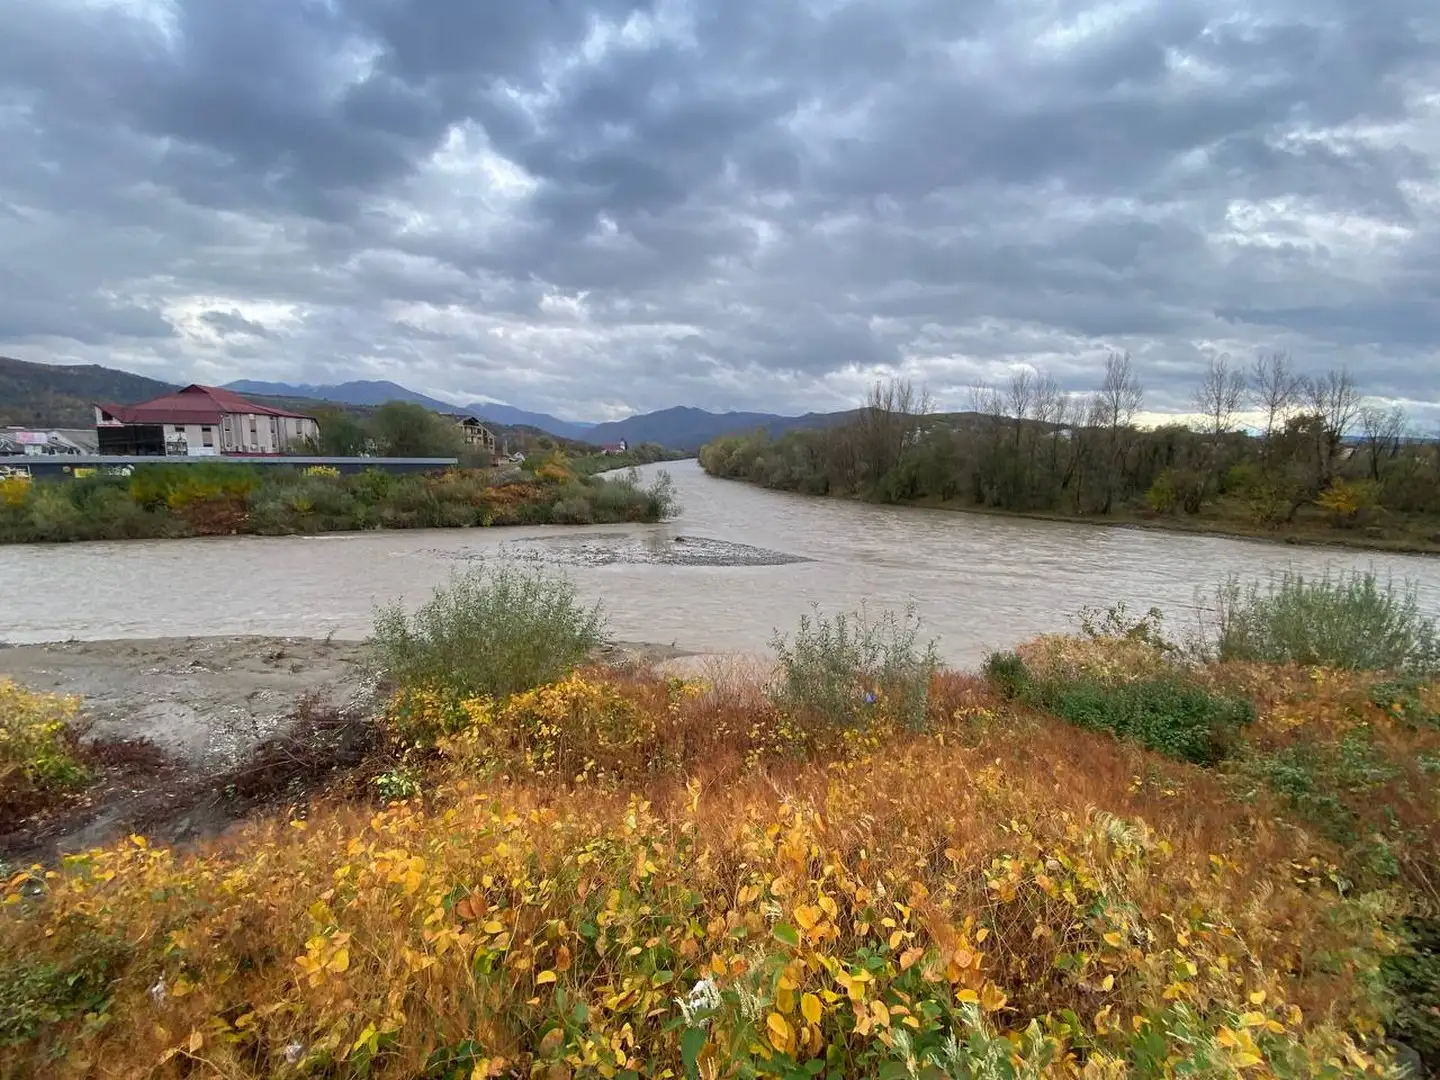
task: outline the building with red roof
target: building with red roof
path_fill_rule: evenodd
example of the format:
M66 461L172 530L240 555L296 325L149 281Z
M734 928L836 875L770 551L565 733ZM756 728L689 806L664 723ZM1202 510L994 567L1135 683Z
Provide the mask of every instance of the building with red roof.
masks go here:
M111 455L159 455L174 454L199 456L287 454L318 438L318 423L312 416L255 403L226 389L193 384L167 395L135 405L94 404L100 454Z

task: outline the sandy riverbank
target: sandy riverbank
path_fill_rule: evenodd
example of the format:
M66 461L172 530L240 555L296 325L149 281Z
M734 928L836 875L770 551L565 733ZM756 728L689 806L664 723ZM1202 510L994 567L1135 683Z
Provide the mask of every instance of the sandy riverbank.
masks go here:
M80 695L83 700L85 736L99 760L97 783L73 803L33 821L0 821L0 861L47 857L107 842L126 831L146 831L169 843L181 843L215 834L264 803L301 798L336 772L357 763L373 740L372 720L383 704L373 678L365 672L365 646L357 641L233 636L80 641L0 647L0 674L32 690ZM602 649L596 660L613 665L654 667L671 674L685 674L706 659L665 645L618 641Z

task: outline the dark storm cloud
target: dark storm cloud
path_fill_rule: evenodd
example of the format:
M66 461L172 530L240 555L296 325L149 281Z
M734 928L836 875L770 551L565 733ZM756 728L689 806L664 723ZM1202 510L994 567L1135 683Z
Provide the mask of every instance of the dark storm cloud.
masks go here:
M962 404L965 383L1033 362L1083 390L1110 347L1132 350L1155 409L1182 409L1207 354L1284 347L1311 369L1349 363L1376 394L1430 402L1440 397L1440 259L1435 87L1440 74L1440 16L1423 0L1034 2L699 0L249 0L18 0L7 9L0 53L0 349L37 359L93 360L210 378L329 379L382 376L465 401L481 395L593 417L676 404L797 410L846 406L877 373L904 372Z

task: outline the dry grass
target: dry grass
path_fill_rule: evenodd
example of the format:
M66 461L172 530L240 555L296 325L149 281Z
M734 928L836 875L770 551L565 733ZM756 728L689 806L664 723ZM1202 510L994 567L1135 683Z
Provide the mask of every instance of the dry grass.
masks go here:
M1347 851L1295 818L1271 791L1236 798L1236 774L1182 764L1004 702L982 678L946 672L931 683L927 735L888 722L862 733L796 729L747 673L719 667L704 684L593 670L505 702L409 701L407 723L431 719L445 727L421 797L377 812L353 801L323 800L299 820L265 820L185 858L133 841L12 881L0 934L0 1014L20 986L63 987L89 956L110 958L75 984L105 990L77 1004L60 991L29 1029L1 1028L0 1070L16 1075L175 1076L804 1076L807 1062L838 1076L1348 1076L1379 1072L1374 1052L1386 1005L1375 978L1397 918L1420 902L1404 877L1363 881L1346 865ZM1257 754L1309 730L1318 740L1363 725L1396 760L1428 752L1433 734L1391 719L1356 677L1227 667L1205 675L1258 696ZM1429 828L1440 814L1423 788L1402 811ZM1411 838L1414 865L1437 865L1433 833Z

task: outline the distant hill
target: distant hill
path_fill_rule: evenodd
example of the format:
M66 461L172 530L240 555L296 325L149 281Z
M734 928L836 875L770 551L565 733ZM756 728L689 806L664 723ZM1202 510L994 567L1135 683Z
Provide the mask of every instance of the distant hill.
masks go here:
M506 426L526 426L569 439L588 440L590 424L565 421L547 414L533 412L503 404L478 402L466 405L436 399L389 381L352 381L335 385L292 384L251 380L235 380L224 387L239 393L289 398L303 398L360 406L380 405L393 400L414 402L436 411L472 414L482 419Z
M718 436L764 429L772 435L799 428L824 428L851 418L854 412L812 413L797 417L755 412L713 413L692 407L677 407L601 424L570 422L545 414L494 403L477 403L464 406L430 397L390 381L354 381L336 385L292 384L239 379L226 385L228 389L301 411L314 411L319 404L329 403L364 412L392 400L410 401L441 412L473 414L490 422L498 434L523 435L527 430L594 445L626 441L635 446L648 441L672 449L693 451ZM47 365L0 358L0 424L30 425L60 428L87 428L93 426L92 402L104 401L126 404L150 399L176 389L176 385L96 365Z
M823 428L836 425L854 416L854 411L830 413L810 413L797 417L763 413L743 412L713 413L692 407L677 407L593 426L586 434L587 441L600 444L613 443L624 440L633 445L643 442L655 442L672 449L697 450L707 442L724 435L751 432L762 428L773 436L799 428Z
M46 365L0 357L0 424L58 428L92 428L94 424L93 402L131 403L156 397L176 389L174 385L146 377L96 365Z

